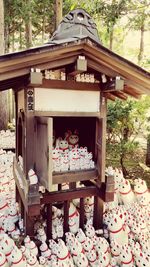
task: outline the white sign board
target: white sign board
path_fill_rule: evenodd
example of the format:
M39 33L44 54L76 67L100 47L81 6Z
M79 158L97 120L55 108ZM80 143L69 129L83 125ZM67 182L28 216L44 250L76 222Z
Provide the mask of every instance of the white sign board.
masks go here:
M91 91L73 90L53 89L39 88L35 88L35 101L34 99L35 107L35 111L52 111L73 112L99 112L100 108L100 92L98 91Z

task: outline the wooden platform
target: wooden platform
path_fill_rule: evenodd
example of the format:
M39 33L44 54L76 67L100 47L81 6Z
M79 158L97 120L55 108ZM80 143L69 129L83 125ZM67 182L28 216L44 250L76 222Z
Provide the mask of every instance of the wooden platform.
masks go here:
M79 211L80 217L80 228L84 229L85 218L84 207L84 198L94 196L94 205L93 224L96 230L97 229L102 227L103 209L103 201L112 201L114 194L114 181L112 176L106 178L106 183L97 184L94 180L90 181L90 180L84 182L85 187L76 188L76 184L74 181L74 188L66 190L61 190L54 192L49 192L47 191L43 194L39 194L37 185L33 186L30 186L19 166L15 159L14 162L14 175L16 183L16 199L19 203L24 220L25 228L25 232L32 237L34 233L33 230L35 220L41 213L41 205L45 205L46 209L47 238L52 238L52 205L56 205L61 203L64 208L64 233L68 231L69 229L68 221L69 217L69 204L71 200L76 199L80 199ZM22 189L18 178L18 174L21 179L23 185Z

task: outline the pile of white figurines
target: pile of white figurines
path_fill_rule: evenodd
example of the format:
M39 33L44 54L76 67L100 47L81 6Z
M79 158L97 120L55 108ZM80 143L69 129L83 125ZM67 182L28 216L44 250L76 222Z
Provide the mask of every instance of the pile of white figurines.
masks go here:
M66 73L64 72L57 73L57 72L50 70L45 70L45 79L58 80L58 79L62 80L66 80ZM86 82L90 83L99 82L95 80L94 74L87 74L89 73L85 74L84 73L82 74L78 74L75 76L75 80L78 82Z
M1 130L0 133L0 148L6 149L9 148L9 149L11 148L15 148L15 134L14 130L13 132L9 130Z
M76 130L72 133L70 130L65 133L65 139L59 138L57 138L56 142L56 146L53 148L52 153L53 171L55 172L59 172L79 170L93 169L95 166L94 162L92 158L93 158L92 152L88 152L88 151L87 147L79 147L79 136Z
M0 150L0 202L4 200L3 199L9 202L15 199L15 182L13 176L13 161L14 153L11 151L6 152L5 150L1 149ZM1 214L1 210L0 208L0 212Z
M150 267L150 254L149 250L150 246L150 195L145 181L141 179L135 179L131 188L130 181L124 178L121 171L109 167L106 172L115 176L115 197L113 202L105 203L105 207L103 217L103 229L95 230L92 225L93 219L94 197L84 198L84 207L86 220L85 223L85 231L79 228L79 199L75 199L70 203L69 212L69 231L65 235L65 243L63 239L64 234L63 229L63 208L60 209L55 206L52 207L52 239L48 240L46 234L47 230L45 221L42 219L35 223L35 236L36 242L30 239L30 237L24 235L23 222L21 218L18 203L15 202L15 188L12 169L12 164L13 152L0 153L0 266L5 267L71 267L75 266L88 267Z

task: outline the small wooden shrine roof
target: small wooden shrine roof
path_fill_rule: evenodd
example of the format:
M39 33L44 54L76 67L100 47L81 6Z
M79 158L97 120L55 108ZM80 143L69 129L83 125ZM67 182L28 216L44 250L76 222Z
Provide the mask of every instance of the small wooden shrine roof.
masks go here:
M53 70L58 69L66 68L76 63L78 56L84 56L87 61L87 72L92 72L98 77L102 76L102 74L105 74L107 78L111 81L118 76L125 81L124 90L115 92L110 90L107 91L107 86L105 86L105 93L107 97L113 100L117 97L125 100L128 96L132 96L138 98L143 94L150 94L150 73L128 60L122 57L103 46L95 33L95 27L88 16L88 21L89 21L92 26L92 31L89 27L87 22L86 26L88 30L83 29L85 25L80 26L78 22L76 33L75 35L69 34L68 27L65 27L60 24L59 31L57 30L47 44L41 46L18 52L6 54L0 57L0 91L6 90L12 88L15 90L26 86L29 82L31 68L39 69L42 71L49 69ZM104 87L100 78L99 88L103 91ZM62 29L64 27L64 35L61 35ZM73 32L72 25L71 26L70 32ZM77 33L80 32L80 35Z

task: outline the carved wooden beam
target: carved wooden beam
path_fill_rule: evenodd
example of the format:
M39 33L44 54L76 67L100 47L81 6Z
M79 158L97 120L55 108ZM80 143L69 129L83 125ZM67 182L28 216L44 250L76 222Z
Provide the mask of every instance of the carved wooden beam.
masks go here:
M101 84L102 88L102 91L105 92L110 92L123 91L125 82L124 81L124 80L119 77L116 77L111 80L106 81L106 82Z

